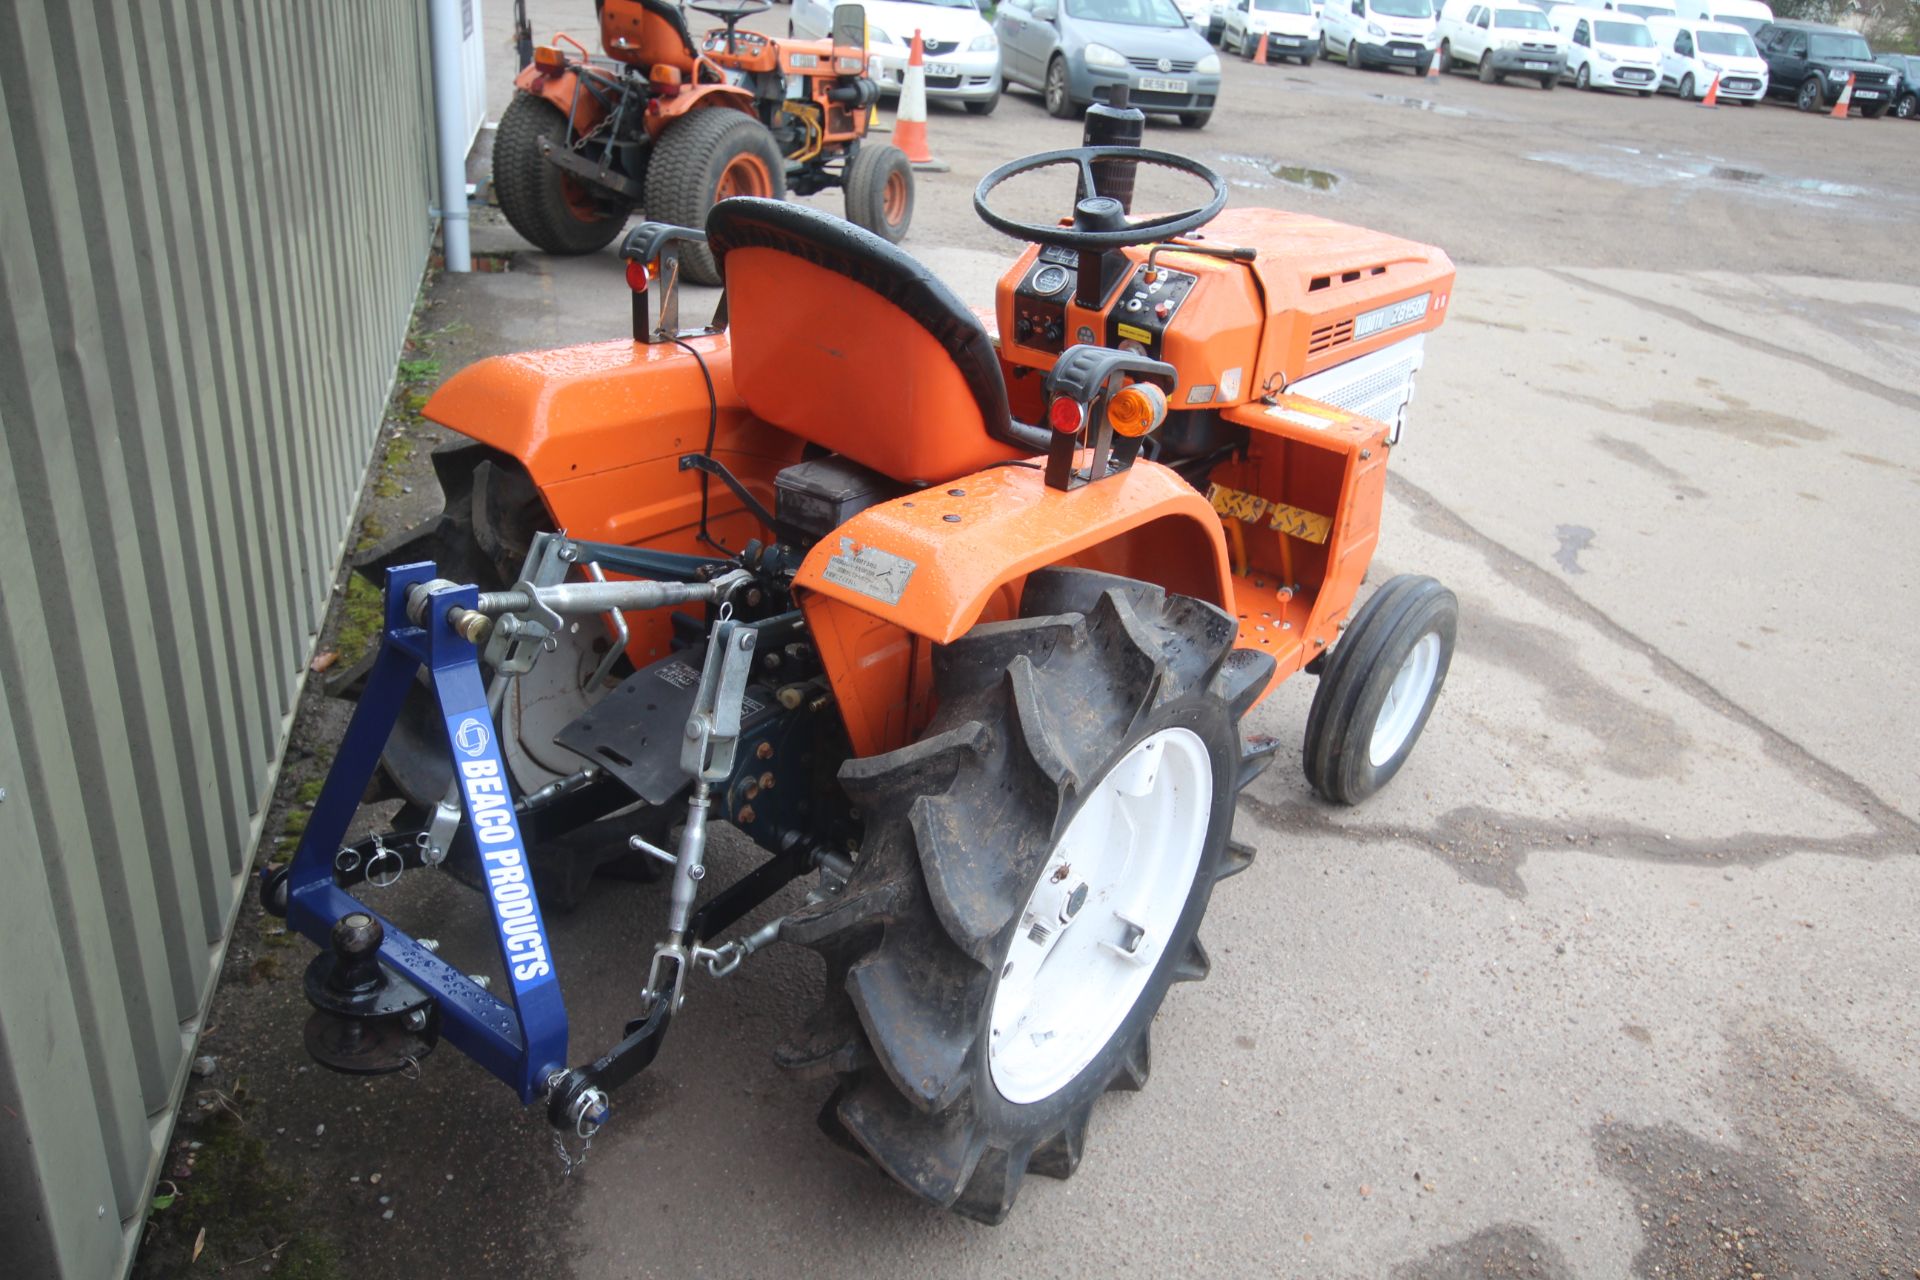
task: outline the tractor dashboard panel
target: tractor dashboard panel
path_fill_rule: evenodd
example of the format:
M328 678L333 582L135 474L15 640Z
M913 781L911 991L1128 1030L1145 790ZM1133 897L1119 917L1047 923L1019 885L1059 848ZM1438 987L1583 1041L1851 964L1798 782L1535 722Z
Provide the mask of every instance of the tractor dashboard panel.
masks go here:
M1160 359L1165 335L1181 306L1199 283L1197 275L1156 267L1151 274L1143 267L1130 272L1108 317L1106 345Z
M1014 291L1012 338L1020 346L1057 356L1067 344L1066 306L1073 293L1079 257L1072 249L1048 246L1041 249Z

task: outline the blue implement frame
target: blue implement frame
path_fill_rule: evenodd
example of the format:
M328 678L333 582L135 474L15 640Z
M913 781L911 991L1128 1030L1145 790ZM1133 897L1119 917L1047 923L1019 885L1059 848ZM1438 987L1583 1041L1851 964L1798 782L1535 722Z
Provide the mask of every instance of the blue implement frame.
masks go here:
M308 822L287 877L288 926L326 948L336 921L350 912L376 913L334 881L334 860L420 667L429 672L460 786L463 818L474 837L513 1002L506 1004L388 921L378 960L431 996L439 1009L441 1036L517 1091L524 1104L547 1094L549 1079L566 1068L568 1026L554 959L549 948L475 647L446 622L449 608L476 608L478 592L473 585L443 587L430 594L423 627L412 624L406 603L413 588L436 578L433 563L392 567L386 577L384 635L367 683Z

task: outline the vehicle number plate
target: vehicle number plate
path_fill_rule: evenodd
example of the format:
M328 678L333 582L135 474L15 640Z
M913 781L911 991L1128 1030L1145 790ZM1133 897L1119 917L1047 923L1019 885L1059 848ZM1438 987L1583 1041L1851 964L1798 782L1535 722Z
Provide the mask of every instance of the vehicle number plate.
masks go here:
M931 62L926 65L926 73L931 76L946 77L958 77L961 73L959 66L955 64L940 62Z
M1188 81L1182 79L1151 77L1142 77L1139 83L1141 90L1174 93L1186 93L1189 89Z
M1854 97L1860 99L1875 99L1880 96L1877 90L1855 90Z
M1406 58L1411 58L1415 56L1415 51L1408 49L1394 49L1393 53L1395 57Z
M1543 71L1551 69L1551 64L1544 62L1524 62L1523 67L1527 70Z

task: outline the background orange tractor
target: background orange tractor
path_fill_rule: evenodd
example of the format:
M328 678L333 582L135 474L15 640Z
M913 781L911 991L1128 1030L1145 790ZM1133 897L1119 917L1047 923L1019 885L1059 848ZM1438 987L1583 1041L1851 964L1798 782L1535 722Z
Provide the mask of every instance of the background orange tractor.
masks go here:
M662 0L596 0L603 60L570 39L573 55L555 45L539 47L515 81L516 95L499 122L493 153L494 186L502 211L517 231L542 250L560 255L593 252L612 242L637 209L657 222L699 228L715 201L733 196L778 197L843 187L847 219L897 243L911 222L914 194L911 167L897 147L866 141L867 120L879 90L868 76L864 13L857 3L837 8L830 40L779 39L736 29L741 19L771 8L768 0L690 6L725 23L696 42L679 5ZM693 247L682 264L692 280L715 285L720 279L710 255Z
M1440 250L1296 213L1225 207L1222 177L1184 156L1110 146L1046 153L996 169L974 197L984 221L1029 243L999 282L993 332L917 262L885 240L804 206L757 198L718 202L700 231L644 224L627 241L635 319L632 338L486 360L448 379L425 412L472 442L444 455L448 514L382 550L388 631L293 864L267 873L264 900L325 948L308 971L308 1048L326 1066L366 1073L406 1069L444 1037L509 1083L576 1144L606 1123L610 1091L651 1062L697 971L722 979L774 941L815 949L825 960L825 998L775 1051L784 1066L832 1079L821 1124L922 1198L986 1222L1006 1216L1026 1174L1071 1175L1100 1095L1147 1083L1149 1026L1171 986L1209 973L1198 934L1214 885L1252 862L1231 831L1239 794L1279 753L1248 715L1276 684L1305 669L1319 678L1300 753L1309 783L1330 802L1355 803L1395 776L1419 737L1447 675L1456 629L1455 596L1429 577L1396 576L1353 609L1378 539L1386 466L1404 423L1426 334L1445 319L1454 270ZM570 1060L555 958L539 910L554 901L541 853L558 834L611 824L625 850L669 868L672 886L635 1018L606 1053ZM353 896L357 887L444 859L486 890L501 948L491 991L467 978L484 960L438 956ZM680 253L709 252L725 278L724 327L681 329L671 292ZM989 203L1009 178L1062 167L1077 177L1068 218L1016 223ZM1185 212L1134 219L1124 198L1148 165L1204 183L1208 198ZM347 828L383 751L410 802L392 829L350 843ZM706 833L727 822L765 854L729 884L707 874Z

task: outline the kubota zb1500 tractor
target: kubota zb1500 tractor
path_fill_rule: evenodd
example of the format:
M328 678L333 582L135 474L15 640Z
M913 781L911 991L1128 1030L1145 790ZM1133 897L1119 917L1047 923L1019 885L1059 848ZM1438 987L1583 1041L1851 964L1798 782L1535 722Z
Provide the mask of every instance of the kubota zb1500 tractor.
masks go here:
M1281 746L1248 728L1248 714L1278 682L1304 669L1318 677L1302 753L1310 785L1330 802L1359 802L1401 769L1444 684L1456 632L1455 596L1429 577L1393 577L1352 610L1377 541L1385 478L1429 332L1444 319L1454 270L1440 250L1295 213L1225 207L1223 179L1190 158L1123 147L1034 155L988 174L975 197L986 222L1030 243L998 284L996 336L923 267L887 241L813 209L760 198L720 201L700 232L646 225L631 238L634 338L485 360L448 379L425 412L473 442L442 456L449 512L385 552L386 632L293 863L264 873L263 900L323 948L307 973L309 1050L334 1069L371 1073L408 1068L443 1038L501 1077L577 1145L609 1120L611 1091L653 1060L676 1009L777 941L824 956L827 994L775 1051L784 1066L833 1078L822 1125L926 1200L988 1222L1007 1215L1026 1173L1072 1174L1098 1097L1147 1082L1149 1025L1171 985L1208 974L1199 932L1214 887L1253 858L1231 835L1238 796ZM613 829L622 854L658 863L672 882L632 1023L611 1049L569 1056L558 956L540 909L553 906L557 841ZM364 886L440 863L482 888L499 938L491 989L467 975L493 961L442 955L366 906ZM667 290L679 252L709 251L727 282L722 324L683 330ZM1062 221L1011 222L989 200L1008 178L1059 165L1079 175ZM1132 219L1121 196L1149 165L1200 180L1210 197L1186 213ZM385 752L386 773L409 802L395 828L350 841L350 822ZM710 826L724 821L758 844L765 860L725 885L704 856Z
M843 187L848 219L896 243L905 235L913 212L912 168L899 148L865 139L869 113L879 93L868 73L864 9L857 3L837 7L830 40L779 39L736 28L741 19L770 9L770 0L738 0L689 6L724 21L696 43L677 0L596 0L604 60L543 45L515 80L516 94L499 122L493 153L494 188L501 209L513 227L541 250L562 255L592 252L612 243L636 208L656 222L699 228L715 201L733 196L781 197ZM721 282L711 255L691 245L682 262L689 278L707 285Z

